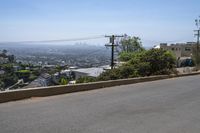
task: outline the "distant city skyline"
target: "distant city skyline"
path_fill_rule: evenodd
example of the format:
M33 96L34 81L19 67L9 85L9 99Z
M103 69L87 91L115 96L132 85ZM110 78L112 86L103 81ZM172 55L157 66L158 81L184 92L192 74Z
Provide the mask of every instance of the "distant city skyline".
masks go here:
M141 37L144 46L148 47L163 42L174 43L178 42L195 41L193 29L195 29L195 19L200 15L199 0L156 0L150 0L152 1L144 0L101 0L97 1L93 0L27 0L0 0L0 42L9 41L15 41L34 40L32 41L42 40L63 39L84 37L113 34L125 34ZM96 39L98 40L86 41L81 42L90 43L102 44L106 43L107 39Z

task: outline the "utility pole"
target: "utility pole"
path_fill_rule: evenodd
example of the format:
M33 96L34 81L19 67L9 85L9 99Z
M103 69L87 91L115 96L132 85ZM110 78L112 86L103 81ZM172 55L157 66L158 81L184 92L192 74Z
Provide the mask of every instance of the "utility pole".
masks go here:
M199 51L200 45L199 47L200 43L199 45L200 41L200 15L198 20L197 18L195 21L197 28L197 30L195 30L195 35L197 38L196 51L196 61L198 68L199 66L200 61L199 57L200 59L199 55Z
M199 50L199 46L200 38L200 29L194 31L197 32L195 35L197 38L197 50Z
M110 38L110 43L105 45L106 46L111 47L111 69L113 69L115 64L114 63L114 48L117 46L119 46L115 44L115 39L118 37L123 37L125 36L116 35L113 35L109 36L104 36Z

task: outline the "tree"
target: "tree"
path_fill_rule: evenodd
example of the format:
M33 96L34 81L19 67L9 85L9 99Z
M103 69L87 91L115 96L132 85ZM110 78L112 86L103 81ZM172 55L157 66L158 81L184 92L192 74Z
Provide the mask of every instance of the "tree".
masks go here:
M6 88L10 86L15 84L18 80L18 77L14 74L6 74L3 78L2 80L4 84L3 85L4 88Z
M142 76L161 75L166 74L175 73L174 69L175 67L175 58L171 52L160 49L153 49L146 51L142 51L133 53L130 60L126 63L118 68L111 70L109 70L101 74L98 79L101 80L112 80L128 78L132 78Z
M5 70L6 73L13 73L14 71L13 65L11 64L5 64L1 65L1 67L4 71Z
M129 37L125 37L121 42L121 47L120 45L121 51L119 55L119 57L121 61L125 61L125 62L130 60L132 57L132 56L136 55L133 53L138 52L145 51L145 50L142 45L141 39L138 37L133 37L127 36Z
M125 52L121 52L119 55L120 62L121 61L122 61L126 62L130 60L131 60L131 59L134 54L135 53L132 53L128 52L130 53Z
M141 53L136 54L128 63L130 65L136 65L140 63L148 63L149 65L148 72L149 70L149 75L165 74L169 74L171 70L173 70L175 68L176 60L173 54L169 51L164 50L160 49L153 49L149 50L140 54ZM144 74L140 73L141 74L143 75Z
M121 44L121 48L122 52L128 52L126 53L140 51L144 50L143 46L142 48L142 43L140 38L138 37L136 37L132 36L134 37L127 36L129 37L124 37L126 38L122 39Z

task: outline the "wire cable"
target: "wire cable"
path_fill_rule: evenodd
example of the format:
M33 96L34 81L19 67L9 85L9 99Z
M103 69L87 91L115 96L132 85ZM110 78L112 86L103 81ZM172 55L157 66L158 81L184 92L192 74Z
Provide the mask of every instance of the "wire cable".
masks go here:
M23 41L9 42L0 42L0 44L18 44L33 43L50 43L61 42L65 42L76 41L89 40L100 39L106 37L104 35L100 35L98 36L84 37L80 38L76 38L62 39L48 40L33 41Z

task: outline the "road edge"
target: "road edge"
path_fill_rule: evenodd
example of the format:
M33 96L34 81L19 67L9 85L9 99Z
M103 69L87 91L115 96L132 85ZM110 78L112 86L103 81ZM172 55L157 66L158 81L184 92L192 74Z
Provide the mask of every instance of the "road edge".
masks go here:
M123 85L134 84L144 82L148 82L153 81L166 79L173 78L183 77L188 76L199 75L200 73L200 72L193 72L188 74L170 75L161 75L157 76L143 77L127 79L113 80L109 81L105 81L90 83L81 84L66 86L57 86L45 87L35 88L16 90L4 92L0 92L0 103L2 103L20 100L27 99L33 97L44 97L58 95L72 93L78 92L87 91L105 88L107 87L111 87Z

